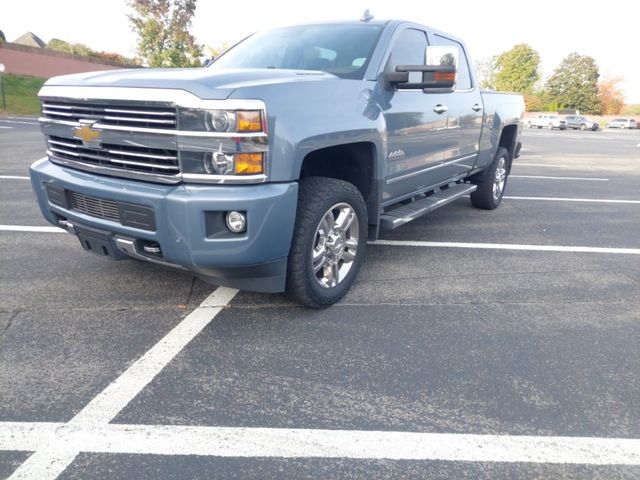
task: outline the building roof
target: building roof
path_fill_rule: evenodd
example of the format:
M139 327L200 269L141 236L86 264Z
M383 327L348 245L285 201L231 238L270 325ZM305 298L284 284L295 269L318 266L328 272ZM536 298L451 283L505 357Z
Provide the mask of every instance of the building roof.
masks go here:
M16 39L13 43L34 47L41 48L46 48L46 42L45 42L32 32L27 32Z

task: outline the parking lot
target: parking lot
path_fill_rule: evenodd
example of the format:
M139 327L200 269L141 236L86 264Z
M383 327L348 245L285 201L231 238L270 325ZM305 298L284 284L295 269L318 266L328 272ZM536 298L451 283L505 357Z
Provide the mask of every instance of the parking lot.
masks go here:
M281 295L258 294L213 287L182 273L132 261L113 262L84 253L76 238L45 224L36 206L27 176L29 163L43 156L44 144L34 119L0 119L0 478L122 479L337 478L640 478L640 131L524 131L522 156L515 161L502 206L494 211L476 210L465 198L389 233L370 246L358 282L344 300L327 310L313 311L291 304Z

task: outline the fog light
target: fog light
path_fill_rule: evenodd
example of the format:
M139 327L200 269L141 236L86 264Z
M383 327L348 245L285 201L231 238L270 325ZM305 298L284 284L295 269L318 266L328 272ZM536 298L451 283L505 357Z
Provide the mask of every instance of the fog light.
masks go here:
M226 216L226 223L229 230L235 233L240 233L246 231L246 217L243 212L233 211L229 211Z

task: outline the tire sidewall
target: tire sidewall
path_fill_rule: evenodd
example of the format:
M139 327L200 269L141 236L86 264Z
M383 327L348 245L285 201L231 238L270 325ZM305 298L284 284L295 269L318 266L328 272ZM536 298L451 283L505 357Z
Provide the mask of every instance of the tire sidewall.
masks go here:
M318 307L329 306L343 297L351 287L357 276L365 255L368 231L368 221L365 202L354 187L353 191L343 191L327 196L320 201L311 203L311 205L299 205L299 208L312 209L312 215L305 220L309 224L303 225L296 224L296 230L303 229L303 238L295 239L301 243L302 258L297 260L303 262L303 285L295 286L297 290L305 290L306 296L311 299L312 303L307 302L308 306ZM339 203L347 203L356 213L358 224L358 246L353 265L346 276L335 287L325 288L319 284L313 272L312 261L312 254L317 229L323 217L330 208ZM327 182L336 180L327 178ZM314 177L316 184L318 177Z

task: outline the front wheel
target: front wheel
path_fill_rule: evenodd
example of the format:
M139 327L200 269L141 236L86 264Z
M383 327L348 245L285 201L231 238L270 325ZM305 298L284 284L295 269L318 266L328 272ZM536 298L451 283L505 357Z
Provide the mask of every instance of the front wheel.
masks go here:
M341 299L354 283L365 254L367 238L367 216L365 203L358 189L350 183L337 179L321 177L309 177L300 181L298 207L292 245L288 261L287 282L287 294L301 304L314 308L321 308L331 305Z
M470 196L472 205L477 208L492 210L498 207L501 202L505 189L509 170L510 156L509 152L503 147L499 147L492 163L485 171L478 175L470 178L470 180L477 185L477 189Z

